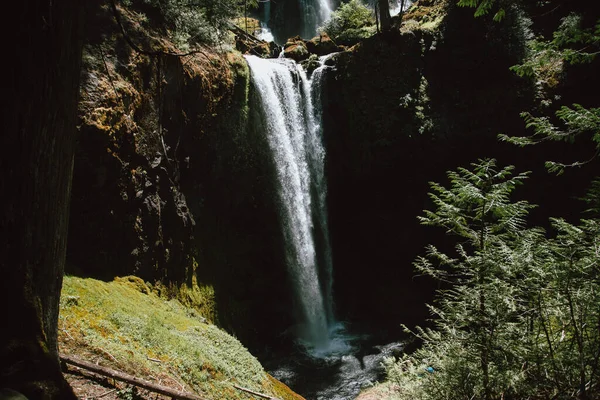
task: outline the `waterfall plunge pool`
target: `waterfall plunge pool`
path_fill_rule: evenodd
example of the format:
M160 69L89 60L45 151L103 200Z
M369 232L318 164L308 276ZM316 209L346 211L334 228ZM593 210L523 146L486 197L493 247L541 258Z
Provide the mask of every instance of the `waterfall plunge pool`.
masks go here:
M315 351L300 343L285 349L276 349L258 356L268 372L277 379L284 383L308 400L354 400L362 390L382 381L386 373L382 365L384 357L398 356L402 352L404 345L399 341L392 341L399 336L386 330L373 331L373 326L348 326L338 322L331 332L329 347Z

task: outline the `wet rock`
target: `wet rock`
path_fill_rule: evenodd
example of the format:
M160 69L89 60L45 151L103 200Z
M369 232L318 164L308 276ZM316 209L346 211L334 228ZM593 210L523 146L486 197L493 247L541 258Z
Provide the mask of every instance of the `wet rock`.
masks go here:
M318 56L314 54L311 54L309 58L301 62L302 67L305 69L306 73L310 76L314 70L320 66L319 59L318 61Z

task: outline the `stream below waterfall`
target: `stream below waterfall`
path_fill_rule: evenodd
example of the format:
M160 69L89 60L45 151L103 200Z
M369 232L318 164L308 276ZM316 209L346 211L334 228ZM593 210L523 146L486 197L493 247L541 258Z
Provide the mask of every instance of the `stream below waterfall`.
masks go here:
M332 340L345 344L342 351L336 351L316 357L306 353L303 347L297 345L292 348L276 350L259 357L265 368L272 376L284 383L308 400L351 400L356 398L361 390L369 387L383 380L385 373L382 364L384 357L398 356L403 348L403 343L398 341L390 341L399 338L385 331L371 332L372 327L352 328L352 334L341 323L332 335Z

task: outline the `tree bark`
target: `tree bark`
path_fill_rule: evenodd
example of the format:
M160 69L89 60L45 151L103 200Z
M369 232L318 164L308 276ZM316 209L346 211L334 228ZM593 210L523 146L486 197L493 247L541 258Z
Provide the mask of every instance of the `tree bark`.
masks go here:
M391 27L391 18L389 8L389 0L378 0L379 16L380 23L381 27L381 31L384 32L389 31Z
M0 191L3 203L0 209L0 277L0 318L4 327L0 330L0 387L9 387L23 393L30 399L67 399L75 397L61 374L58 358L57 343L58 305L64 268L75 138L75 129L82 43L83 0L22 0L13 4L2 27L5 40L3 68L4 74L2 133L0 140Z

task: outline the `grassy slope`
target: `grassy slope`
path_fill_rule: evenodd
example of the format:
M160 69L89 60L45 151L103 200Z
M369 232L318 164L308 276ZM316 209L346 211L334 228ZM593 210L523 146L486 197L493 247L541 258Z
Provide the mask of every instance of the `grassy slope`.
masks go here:
M268 375L257 360L244 348L240 342L215 326L206 322L195 310L185 307L176 300L166 300L157 296L138 277L120 278L108 283L97 280L65 277L60 305L59 336L61 351L106 366L148 379L153 377L165 384L172 382L184 383L187 389L191 388L199 394L212 399L248 399L247 395L234 388L235 384L283 399L298 400L303 399L288 388ZM161 363L150 361L148 357L161 360Z

